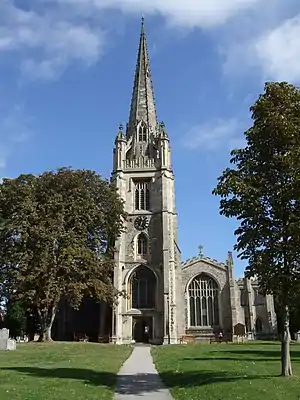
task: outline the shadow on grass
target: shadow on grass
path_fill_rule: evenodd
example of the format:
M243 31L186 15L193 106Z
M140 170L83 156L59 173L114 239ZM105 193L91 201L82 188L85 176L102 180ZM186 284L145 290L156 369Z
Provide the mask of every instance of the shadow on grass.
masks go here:
M253 361L258 360L277 360L281 358L280 348L279 350L278 348L273 350L251 349L228 349L220 351L224 354L224 355L229 353L233 355L243 355L247 357L252 355L254 356ZM300 357L300 351L297 350L293 350L291 346L291 357L294 359L299 359ZM219 352L218 352L219 355L221 353Z
M273 362L271 361L276 362L280 360L281 359L277 357L275 358L267 358L269 359L261 358L252 358L239 356L235 357L217 356L219 357L188 357L181 359L184 361L232 361L251 362L264 362L268 361ZM296 362L298 361L297 359Z
M131 375L117 375L112 373L102 372L86 369L62 368L56 368L52 369L33 367L2 367L3 370L10 371L14 371L36 377L45 378L50 378L71 379L81 381L88 385L103 386L110 388L120 394L125 394L138 395L147 392L157 392L163 389L164 386L160 378L161 377L166 386L170 388L175 387L198 387L215 383L235 382L245 380L266 379L274 376L268 375L245 375L222 371L202 371L174 372L170 371L162 373L160 377L156 374L151 373Z
M281 357L280 349L269 350L265 350L257 349L258 350L250 349L221 349L219 350L215 350L209 353L211 355L207 357L200 357L202 356L195 357L183 358L184 361L211 361L216 360L233 361L264 362L280 361ZM291 348L291 354L292 362L300 362L300 351L296 350L296 351ZM214 358L214 352L217 355Z

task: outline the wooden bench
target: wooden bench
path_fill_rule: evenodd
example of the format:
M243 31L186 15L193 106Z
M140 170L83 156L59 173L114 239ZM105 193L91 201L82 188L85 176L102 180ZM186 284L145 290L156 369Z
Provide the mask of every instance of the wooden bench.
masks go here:
M221 338L217 337L211 337L210 340L210 344L213 343L224 343L228 344L229 341L228 338L224 337Z
M89 341L89 337L85 334L78 333L74 333L73 337L74 339L74 341L81 342L87 342Z
M98 343L111 343L112 341L112 339L110 335L98 335Z
M184 335L180 337L180 344L189 343L195 343L195 337L190 335Z

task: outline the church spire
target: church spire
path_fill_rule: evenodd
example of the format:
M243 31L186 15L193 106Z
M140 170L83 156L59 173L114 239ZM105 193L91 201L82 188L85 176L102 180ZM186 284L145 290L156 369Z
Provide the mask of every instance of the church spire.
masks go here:
M128 134L132 135L136 127L136 124L142 120L147 124L147 130L150 129L155 132L157 125L157 119L153 88L151 78L149 58L145 30L144 17L142 17L141 26L141 31L135 75L133 91L130 112L128 130Z

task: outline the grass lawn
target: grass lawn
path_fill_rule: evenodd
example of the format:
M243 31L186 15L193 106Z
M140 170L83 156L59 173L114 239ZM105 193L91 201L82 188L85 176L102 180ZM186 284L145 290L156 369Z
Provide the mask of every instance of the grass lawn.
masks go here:
M164 382L170 389L175 399L194 400L231 400L235 399L250 400L270 399L275 400L300 400L300 345L291 345L294 378L280 378L280 344L273 342L254 342L245 344L198 344L166 346L152 348L152 354L157 368Z
M112 399L116 380L116 374L122 364L131 352L131 347L88 343L77 343L56 342L47 344L37 343L18 344L16 351L0 351L0 400L67 400L72 399L81 400Z

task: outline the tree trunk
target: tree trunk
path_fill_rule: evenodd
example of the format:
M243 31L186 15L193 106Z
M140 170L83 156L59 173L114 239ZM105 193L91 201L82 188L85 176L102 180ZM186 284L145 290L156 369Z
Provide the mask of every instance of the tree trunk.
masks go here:
M39 340L39 341L43 342L47 342L52 341L51 334L51 329L52 327L50 326L46 326L48 327L45 327L41 333Z
M40 342L48 342L52 341L51 334L51 332L54 320L56 313L56 308L54 307L53 306L50 310L42 312L43 311L38 310L38 314L40 318L40 322L41 328L40 336L38 340Z
M284 376L292 376L292 368L290 354L290 341L291 339L289 327L289 308L286 304L286 306L284 306L283 315L283 333L281 341L281 375Z

